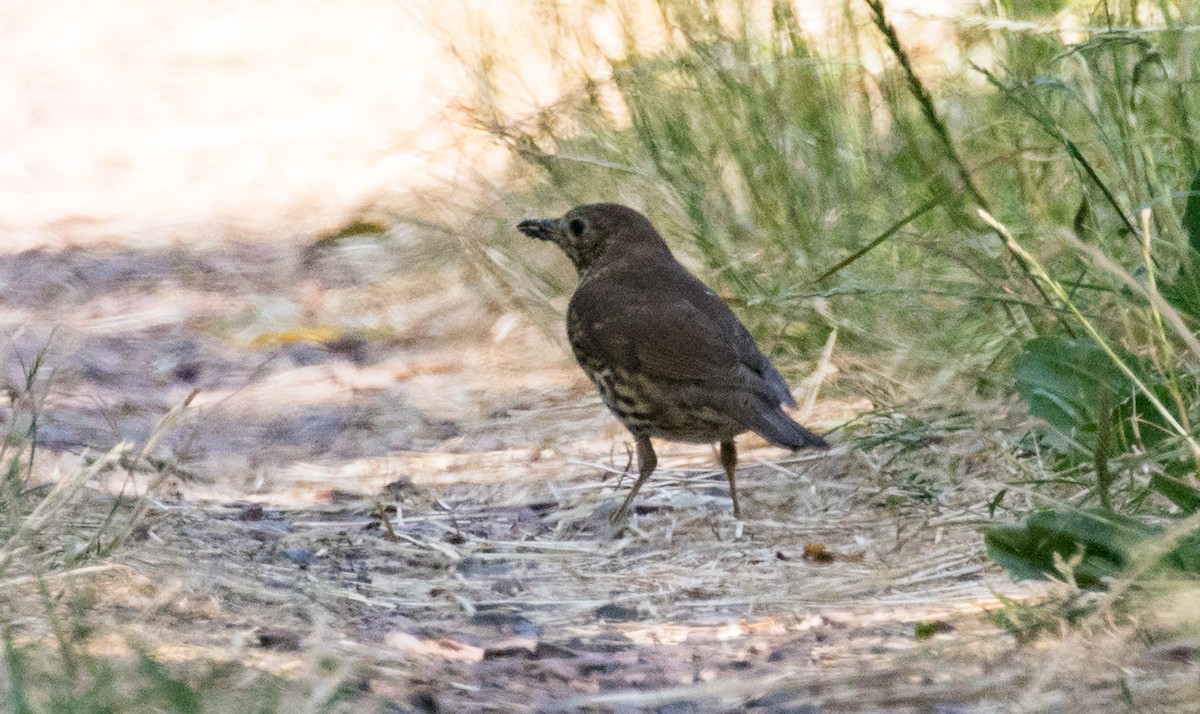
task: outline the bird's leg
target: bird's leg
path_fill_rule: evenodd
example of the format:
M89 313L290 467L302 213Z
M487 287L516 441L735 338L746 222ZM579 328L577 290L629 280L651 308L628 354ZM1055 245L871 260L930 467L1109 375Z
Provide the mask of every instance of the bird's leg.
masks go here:
M611 517L611 522L618 523L626 517L632 502L639 490L656 468L657 460L652 444L649 437L641 436L636 438L636 447L639 475L621 506Z
M719 456L720 462L725 471L729 485L733 506L733 513L736 519L741 519L735 479L735 470L737 463L737 455L735 442L731 439L720 442Z

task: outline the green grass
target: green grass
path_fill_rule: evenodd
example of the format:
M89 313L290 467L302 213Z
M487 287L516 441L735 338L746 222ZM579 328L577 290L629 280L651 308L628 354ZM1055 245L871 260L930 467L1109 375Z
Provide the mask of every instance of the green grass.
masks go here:
M1039 420L1026 436L1031 477L1050 511L991 532L992 554L1021 577L1040 574L1094 587L1200 574L1196 537L1200 455L1195 426L1200 416L1200 262L1200 82L1200 7L1188 2L994 2L983 12L939 25L957 63L923 60L878 1L848 2L817 48L786 3L776 3L766 22L749 1L718 5L700 0L658 0L657 11L674 32L667 48L610 60L611 80L580 76L577 91L531 117L502 117L497 107L479 103L520 163L511 202L540 207L606 200L630 202L648 213L674 246L742 315L768 351L796 375L836 328L841 359L883 375L883 379L846 379L847 392L867 392L886 409L930 392L1019 397ZM548 293L568 291L572 281L529 267ZM1069 39L1050 19L1069 12L1085 29ZM495 245L506 265L526 263L518 243ZM1103 568L1068 551L1085 545L1102 554ZM563 27L589 57L597 54L588 35ZM1093 567L1085 574L1066 572L1073 564Z
M1139 252L1131 229L1139 207L1151 207L1165 266L1177 266L1185 241L1179 226L1186 191L1197 171L1190 121L1200 99L1188 78L1199 69L1189 41L1195 30L1144 31L1129 18L1088 19L1094 37L1079 45L1064 45L1055 34L1015 28L999 12L945 27L963 58L985 53L994 59L987 67L966 67L953 75L937 66L914 68L886 15L873 33L859 3L848 4L844 46L862 53L818 55L782 3L768 28L728 28L704 12L705 3L664 0L658 6L681 38L661 54L628 56L612 62L612 85L628 115L628 124L580 77L581 91L535 117L512 119L503 132L516 154L536 170L535 203L560 206L605 198L635 202L646 210L709 280L736 304L776 352L811 353L834 325L842 329L855 353L907 349L912 366L929 369L950 354L979 368L1032 335L1067 328L1060 308L975 211L982 207L1024 239L1078 290L1097 292L1096 275L1060 238L1071 233L1128 260ZM1197 11L1171 3L1168 27L1185 28ZM888 61L881 74L869 72L863 56L879 53ZM1099 285L1097 300L1112 294Z

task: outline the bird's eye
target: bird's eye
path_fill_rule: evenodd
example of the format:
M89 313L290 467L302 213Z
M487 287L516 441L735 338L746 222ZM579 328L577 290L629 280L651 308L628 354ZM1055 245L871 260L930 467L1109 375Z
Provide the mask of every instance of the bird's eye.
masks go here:
M581 219L575 218L568 221L568 229L571 235L575 237L578 237L582 235L586 229L586 223Z

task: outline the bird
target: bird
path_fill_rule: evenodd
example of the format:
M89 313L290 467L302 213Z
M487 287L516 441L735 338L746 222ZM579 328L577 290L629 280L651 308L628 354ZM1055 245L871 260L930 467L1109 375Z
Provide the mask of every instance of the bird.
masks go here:
M635 439L638 476L620 508L610 516L614 524L624 520L636 495L658 466L651 437L683 442L719 444L719 460L727 478L735 519L741 519L735 476L737 461L735 437L750 430L774 445L790 449L829 448L825 439L792 420L781 407L797 405L782 375L763 353L745 326L714 292L679 263L649 219L635 209L614 202L579 205L558 218L525 219L517 225L519 233L555 244L572 261L579 279L566 311L567 334L575 359L598 390L603 401Z

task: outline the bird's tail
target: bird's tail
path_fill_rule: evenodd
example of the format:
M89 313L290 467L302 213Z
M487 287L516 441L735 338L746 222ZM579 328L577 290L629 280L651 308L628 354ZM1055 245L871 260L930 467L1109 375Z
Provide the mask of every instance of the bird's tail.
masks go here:
M763 405L763 408L753 410L743 422L746 426L773 445L794 450L805 448L828 448L829 444L820 436L802 426L793 420L777 405Z

